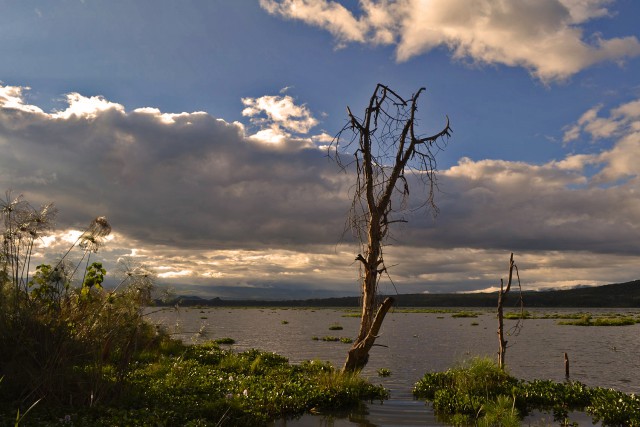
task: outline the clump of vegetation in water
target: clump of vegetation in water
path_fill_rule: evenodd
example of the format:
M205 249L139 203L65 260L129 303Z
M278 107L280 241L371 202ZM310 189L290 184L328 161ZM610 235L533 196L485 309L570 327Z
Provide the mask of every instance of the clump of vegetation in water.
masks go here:
M428 373L415 384L413 392L416 397L432 401L434 410L443 421L457 425L499 425L504 426L519 425L522 416L535 409L552 411L556 420L569 424L568 413L573 410L585 411L593 417L594 422L600 421L605 426L640 426L640 396L630 395L606 388L589 388L578 382L557 383L547 380L522 381L515 378L499 368L495 362L486 358L475 358L463 366L436 373Z
M227 337L222 337L224 338L219 338L214 340L215 343L218 344L226 344L230 345L235 344L235 340L233 338Z
M479 313L475 312L463 311L458 311L460 312L453 313L452 316L454 318L474 318L478 317Z
M281 323L282 324L284 325L289 324L289 321L285 320L282 320Z
M348 317L359 318L361 317L361 313L352 312L348 312L341 315L341 317L350 318Z
M397 308L393 311L396 313L423 313L428 314L449 313L453 313L457 311L453 309L430 308L414 307L412 308Z
M160 352L148 353L144 362L135 363L126 378L127 392L108 405L96 405L91 408L51 408L46 412L34 410L29 414L34 425L58 425L67 414L72 425L108 426L117 425L140 426L154 425L177 426L189 425L206 426L228 425L241 426L263 425L278 418L299 415L307 411L328 408L341 408L359 404L361 399L372 400L385 399L389 394L381 387L372 385L357 375L341 374L328 363L311 361L291 366L286 358L276 354L253 350L237 353L222 349L212 342L194 346L187 346L167 339ZM0 424L7 425L16 415L2 411L0 418Z
M383 377L387 377L391 375L391 370L390 370L386 368L379 368L377 371L378 376Z
M327 342L338 342L338 341L343 343L348 344L353 342L353 339L348 337L325 336L321 338L317 336L312 336L311 340L317 341L321 340Z
M530 319L535 318L529 311L523 310L525 311L517 311L505 312L503 316L505 320L506 319L518 320L519 319Z
M332 324L329 328L329 330L343 330L343 327L339 324L335 323L337 324Z
M600 317L593 319L590 314L587 314L576 320L567 320L558 322L559 325L591 326L624 326L633 325L639 322L635 317Z

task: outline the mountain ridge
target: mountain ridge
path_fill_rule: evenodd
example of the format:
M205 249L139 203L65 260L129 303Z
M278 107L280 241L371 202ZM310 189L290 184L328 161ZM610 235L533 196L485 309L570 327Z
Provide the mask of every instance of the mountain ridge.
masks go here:
M587 308L640 308L640 279L627 282L596 286L579 286L574 288L558 290L523 291L522 295L525 307L537 308ZM181 296L168 303L157 301L157 305L165 305L230 307L359 307L359 297L340 297L290 300L226 300L219 298L206 299L199 297ZM497 303L497 292L481 292L483 293L404 294L392 295L396 301L395 306L400 307L495 307ZM517 305L520 293L512 288L511 292L507 294L504 305L506 308Z

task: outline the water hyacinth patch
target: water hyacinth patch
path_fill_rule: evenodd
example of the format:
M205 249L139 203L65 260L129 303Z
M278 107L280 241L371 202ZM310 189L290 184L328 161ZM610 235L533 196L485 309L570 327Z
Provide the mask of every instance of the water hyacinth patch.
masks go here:
M590 388L578 382L557 383L549 380L524 381L516 379L500 369L491 359L477 358L460 367L453 368L443 372L428 373L415 384L413 392L416 397L432 401L434 410L441 420L456 425L519 425L519 418L535 409L553 412L555 420L570 426L569 411L584 411L592 416L594 422L601 422L603 426L640 426L640 398L633 394L626 394L615 390L596 387ZM517 414L518 421L513 420Z
M384 388L370 384L357 375L345 375L337 371L327 362L311 361L292 366L286 358L273 353L251 350L239 353L219 348L217 344L211 342L194 346L181 346L180 355L159 355L154 361L136 364L127 377L127 395L113 404L79 410L69 415L73 425L109 426L116 425L142 426L151 425L180 426L186 425L213 426L219 425L260 426L278 418L296 416L312 409L341 408L357 405L361 400L382 400L389 396ZM57 414L51 419L51 412L31 413L33 425L57 425L69 412ZM0 416L0 424L4 425L11 419Z

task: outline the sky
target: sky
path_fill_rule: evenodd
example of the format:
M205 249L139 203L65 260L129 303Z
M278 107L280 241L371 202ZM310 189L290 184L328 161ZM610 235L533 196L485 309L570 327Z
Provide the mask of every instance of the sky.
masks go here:
M297 299L359 295L357 245L345 231L354 180L353 171L340 169L328 156L326 147L347 122L347 107L361 117L377 83L385 84L407 99L424 86L418 105L418 129L424 136L441 130L448 115L453 132L444 150L437 154L438 213L411 210L403 213L407 223L397 225L385 253L390 276L380 283L381 293L470 292L495 289L507 274L509 255L513 251L523 288L531 290L624 282L640 278L640 26L640 3L634 0L241 0L111 0L0 0L0 190L20 194L34 206L53 201L59 210L54 234L40 240L36 255L44 263L59 258L94 217L106 215L114 231L93 259L104 262L111 280L123 259L143 263L155 271L158 288L209 298ZM412 192L412 204L420 203L420 191Z

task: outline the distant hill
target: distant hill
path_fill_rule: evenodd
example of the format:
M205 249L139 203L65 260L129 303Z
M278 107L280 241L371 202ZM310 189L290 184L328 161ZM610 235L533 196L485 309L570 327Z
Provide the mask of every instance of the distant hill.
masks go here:
M563 307L572 308L596 308L600 307L625 308L640 308L640 279L630 282L590 287L581 287L564 290L530 291L523 292L524 307L557 308ZM250 300L225 300L220 298L206 299L195 297L182 297L170 304L178 303L183 306L212 306L231 307L235 306L264 307L359 307L359 297L348 297L317 299L266 301ZM444 294L410 294L392 295L396 300L396 306L401 307L495 307L497 303L497 292L487 293L460 294L456 293ZM505 307L516 306L519 296L518 291L511 290L505 302Z

